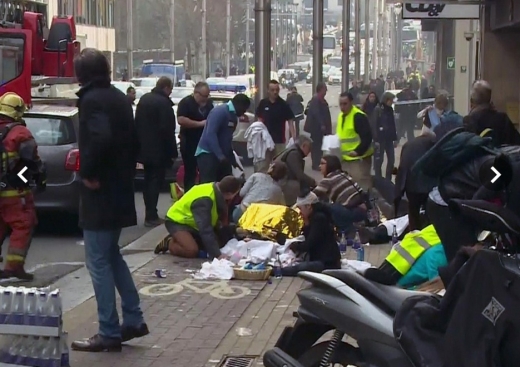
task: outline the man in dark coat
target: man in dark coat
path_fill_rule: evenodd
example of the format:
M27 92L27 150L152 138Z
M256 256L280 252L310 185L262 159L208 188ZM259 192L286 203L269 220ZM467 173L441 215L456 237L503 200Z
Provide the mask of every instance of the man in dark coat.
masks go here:
M400 104L395 107L396 112L399 114L398 125L398 138L404 137L405 133L408 141L415 137L414 132L415 125L417 112L418 104ZM413 89L411 81L409 82L406 88L397 94L397 98L398 102L413 101L419 99Z
M175 133L176 121L173 109L173 103L169 97L173 88L173 81L167 77L161 77L157 82L156 86L151 92L144 95L140 100L136 109L135 120L140 146L139 162L144 165L144 179L143 196L145 207L145 226L152 227L162 224L157 212L157 205L160 192L165 180L166 169L172 166L178 155Z
M332 121L329 106L325 98L327 91L327 85L323 82L319 82L316 88L316 93L309 103L308 108L307 117L304 130L309 133L313 142L311 154L312 165L312 169L319 172L319 166L322 156L322 148L323 136L332 134Z
M385 92L382 97L382 100L378 107L372 112L375 114L374 118L376 125L376 135L373 137L376 144L376 151L374 154L374 168L376 177L382 177L382 167L385 155L386 153L387 162L385 178L391 181L395 160L395 148L397 144L397 135L394 115L394 111L392 107L395 95L390 92Z
M75 60L75 72L82 87L78 93L79 125L80 174L83 183L80 194L80 224L83 229L86 265L90 273L98 306L99 332L91 338L73 342L72 349L82 351L98 352L103 351L121 351L121 343L148 334L148 328L143 319L138 292L133 281L130 271L120 252L118 243L122 228L136 225L136 216L133 184L135 172L138 143L134 124L132 107L124 93L111 86L110 67L107 59L98 49L85 48ZM122 300L123 308L123 323L120 327L116 306L116 287Z
M520 134L516 129L506 113L500 112L496 110L491 101L492 91L491 86L485 80L481 80L474 83L471 93L471 110L468 116L464 121L466 130L480 135L485 129L491 129L492 136L497 145L520 145Z
M436 143L435 135L427 128L423 128L421 135L406 142L401 149L400 163L398 169L395 184L395 197L394 204L397 209L404 194L406 194L408 201L409 231L422 230L426 223L422 223L420 212L421 207L425 209L429 193L436 184L437 180L424 175L419 172L412 172L412 168L417 161Z

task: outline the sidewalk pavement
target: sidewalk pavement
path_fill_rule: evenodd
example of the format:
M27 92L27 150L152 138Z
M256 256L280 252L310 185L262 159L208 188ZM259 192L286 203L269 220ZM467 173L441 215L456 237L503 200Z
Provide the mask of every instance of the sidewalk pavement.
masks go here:
M151 332L149 336L129 342L122 353L84 353L71 351L70 364L74 367L89 367L94 364L100 367L218 367L226 356L246 356L256 359L252 365L261 365L261 356L265 350L273 346L284 327L293 324L293 313L299 304L295 293L304 285L301 279L288 277L270 282L232 281L193 281L190 272L200 268L202 260L198 259L188 260L175 258L166 254L153 257L150 262L134 271L133 276L140 293L142 309ZM96 300L92 298L64 314L64 329L69 332L69 342L94 335L98 330ZM366 260L375 265L379 265L389 251L389 244L367 247L365 252ZM166 269L166 278L161 279L154 276L155 269ZM355 253L351 251L348 258L355 258Z

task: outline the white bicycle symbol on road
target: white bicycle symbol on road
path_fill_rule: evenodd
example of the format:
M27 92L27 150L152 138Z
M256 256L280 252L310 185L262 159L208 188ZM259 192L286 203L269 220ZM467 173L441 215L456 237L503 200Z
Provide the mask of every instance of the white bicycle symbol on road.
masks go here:
M154 284L144 287L139 290L139 293L143 295L153 297L173 295L182 292L185 288L200 294L209 293L212 297L220 299L236 299L241 298L250 294L251 290L245 287L239 286L229 285L228 281L224 280L217 281L201 280L196 280L188 278L179 282L172 284L160 283L162 284Z

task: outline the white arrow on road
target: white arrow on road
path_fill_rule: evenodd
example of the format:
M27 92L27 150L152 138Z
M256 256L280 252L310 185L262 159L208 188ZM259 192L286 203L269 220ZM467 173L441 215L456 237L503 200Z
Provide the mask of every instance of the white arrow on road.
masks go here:
M492 180L491 178L491 183L495 183L501 176L501 173L493 166L492 165L491 169L495 174L495 176Z
M17 176L25 183L29 182L28 181L23 175L27 170L29 168L25 167L24 167L18 172Z

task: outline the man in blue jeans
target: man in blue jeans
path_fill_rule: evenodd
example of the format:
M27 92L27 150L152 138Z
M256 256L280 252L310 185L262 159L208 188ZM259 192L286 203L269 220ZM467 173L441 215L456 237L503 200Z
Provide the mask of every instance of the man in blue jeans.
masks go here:
M109 62L99 50L88 48L83 50L74 62L76 75L82 87L78 93L80 166L79 173L82 180L80 195L80 225L83 229L84 235L86 265L91 276L98 308L99 328L98 334L84 340L74 341L71 346L73 350L94 352L109 351L121 351L122 342L147 335L149 331L143 319L139 296L128 267L120 252L118 244L122 228L137 225L133 183L135 172L138 145L131 104L123 93L111 85ZM120 327L116 304L116 288L120 295L122 301L123 323Z

